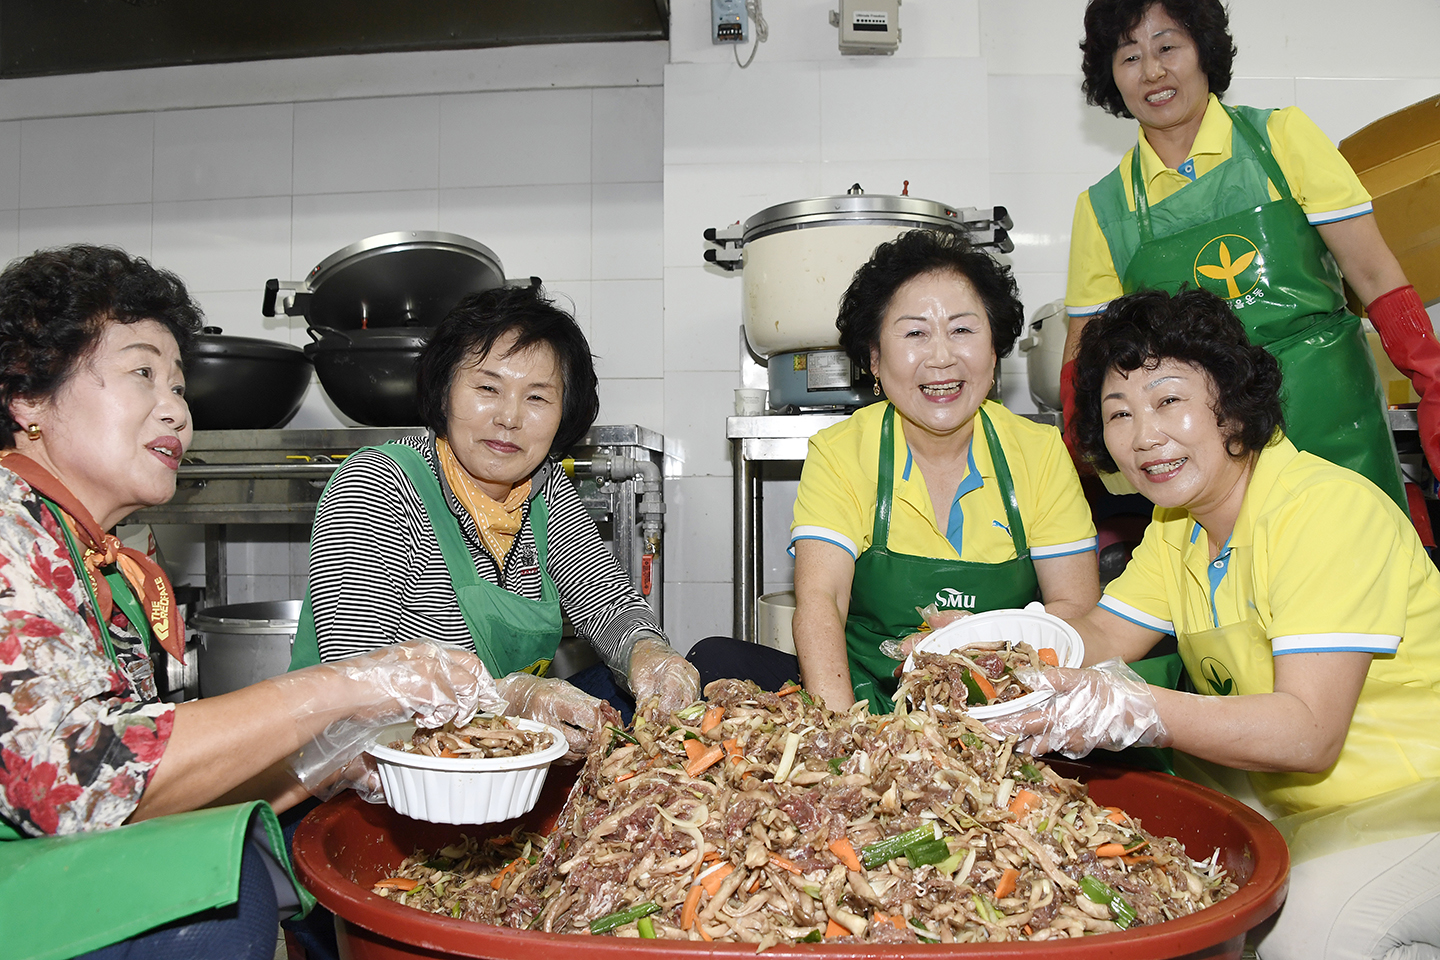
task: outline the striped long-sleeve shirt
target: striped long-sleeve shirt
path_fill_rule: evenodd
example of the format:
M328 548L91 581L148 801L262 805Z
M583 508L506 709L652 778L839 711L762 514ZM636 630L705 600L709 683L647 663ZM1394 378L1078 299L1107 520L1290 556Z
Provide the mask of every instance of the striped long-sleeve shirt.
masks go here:
M373 450L350 456L328 486L318 507L310 548L310 592L322 661L341 659L390 644L424 637L471 649L471 642L441 550L417 492L396 462ZM569 479L547 461L533 477L531 498L542 492L549 508L547 570L556 586L564 614L618 678L626 677L630 648L641 635L664 637L652 610L636 592L605 545ZM480 578L528 599L540 600L542 584L528 502L522 524L502 567L484 547L472 519L460 505L437 466L433 435L416 435L398 441L419 451L439 480Z

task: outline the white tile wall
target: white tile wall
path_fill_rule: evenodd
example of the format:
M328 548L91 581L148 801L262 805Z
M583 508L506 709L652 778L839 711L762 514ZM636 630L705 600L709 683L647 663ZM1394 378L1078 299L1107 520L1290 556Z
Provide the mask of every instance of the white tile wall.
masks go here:
M3 82L0 130L0 258L76 240L116 243L178 271L192 284L210 319L232 333L302 343L308 339L297 320L259 317L259 296L266 278L299 279L327 255L365 236L396 230L447 230L472 237L495 250L510 277L540 275L562 304L571 305L600 357L602 420L661 429L685 457L671 488L667 620L680 645L730 629L729 464L723 424L739 384L740 278L704 265L702 232L781 202L842 191L856 181L873 193L909 192L959 206L1005 204L1015 218L1013 266L1028 313L1061 294L1075 194L1108 171L1134 139L1134 125L1084 105L1079 89L1080 4L1073 0L912 0L901 8L903 42L895 57L841 57L827 16L834 0L771 0L765 11L771 31L748 70L736 68L733 47L709 43L709 5L702 0L673 3L668 65L661 45L606 45L393 55L299 64L236 65ZM1440 70L1430 48L1440 31L1440 7L1427 0L1382 0L1357 19L1346 0L1318 0L1299 18L1285 4L1235 4L1231 14L1240 52L1231 101L1303 107L1333 140L1440 89ZM242 597L297 596L305 568L303 537L278 527ZM766 483L765 584L782 587L791 570L783 551L794 478ZM292 426L315 427L346 423L314 384ZM1025 360L1017 356L1001 365L1007 403L1029 410ZM195 530L166 540L187 570L197 564Z

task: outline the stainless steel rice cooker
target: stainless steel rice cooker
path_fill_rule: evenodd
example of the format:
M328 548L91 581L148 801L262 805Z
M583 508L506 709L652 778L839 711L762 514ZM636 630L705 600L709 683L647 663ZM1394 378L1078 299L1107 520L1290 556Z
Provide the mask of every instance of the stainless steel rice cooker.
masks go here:
M1068 332L1068 318L1062 298L1039 307L1031 318L1027 332L1017 345L1027 361L1027 377L1030 396L1042 410L1061 410L1060 389L1060 372L1063 361L1064 346Z
M908 195L866 195L857 183L844 195L813 198L780 204L764 209L741 224L707 230L704 237L716 246L705 250L705 260L727 270L743 270L743 323L750 349L767 363L771 409L853 409L873 400L870 378L854 370L842 349L835 324L839 301L854 274L879 245L917 227L965 232L976 245L1007 254L1014 248L1006 231L1013 225L1004 207L960 208Z

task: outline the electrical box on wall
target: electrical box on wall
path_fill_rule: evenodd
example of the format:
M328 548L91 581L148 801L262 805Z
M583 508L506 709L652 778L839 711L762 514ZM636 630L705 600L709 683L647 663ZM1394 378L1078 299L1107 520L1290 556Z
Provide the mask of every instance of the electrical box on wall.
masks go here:
M717 44L722 43L744 43L747 39L746 34L747 14L744 0L711 0L712 18L712 42Z
M901 39L898 18L900 0L839 0L840 10L830 12L830 22L839 28L839 49L842 54L893 54L898 48Z

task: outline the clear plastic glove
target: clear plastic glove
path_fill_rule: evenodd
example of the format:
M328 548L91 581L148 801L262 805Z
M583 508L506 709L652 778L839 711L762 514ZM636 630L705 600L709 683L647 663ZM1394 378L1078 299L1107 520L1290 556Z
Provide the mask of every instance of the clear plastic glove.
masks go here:
M1146 682L1120 659L1113 659L1088 668L1049 668L1041 671L1022 669L1015 671L1016 679L1038 692L1049 694L1043 704L1035 710L986 721L986 726L999 736L1019 736L1018 750L1035 756L1054 751L1073 759L1083 757L1097 749L1117 750L1132 746L1163 746L1169 744L1169 735L1158 713L1156 702Z
M629 661L628 681L637 703L644 703L652 698L658 698L658 715L665 716L692 704L700 697L700 677L697 669L667 643L659 638L646 636L639 639L633 646Z
M276 687L298 725L309 727L317 716L335 718L289 759L292 772L309 793L324 801L350 785L373 784L361 789L362 795L378 791L378 780L360 775L335 775L362 754L382 727L413 718L421 727L438 727L449 721L465 724L479 711L503 712L507 705L482 662L473 653L427 641L412 641L385 647L360 656L295 671L264 681Z
M537 677L528 673L518 672L502 678L495 685L508 704L510 715L526 717L556 727L564 733L570 748L565 758L573 760L583 757L600 738L606 725L621 727L623 722L618 711L607 702L594 697L563 680Z

